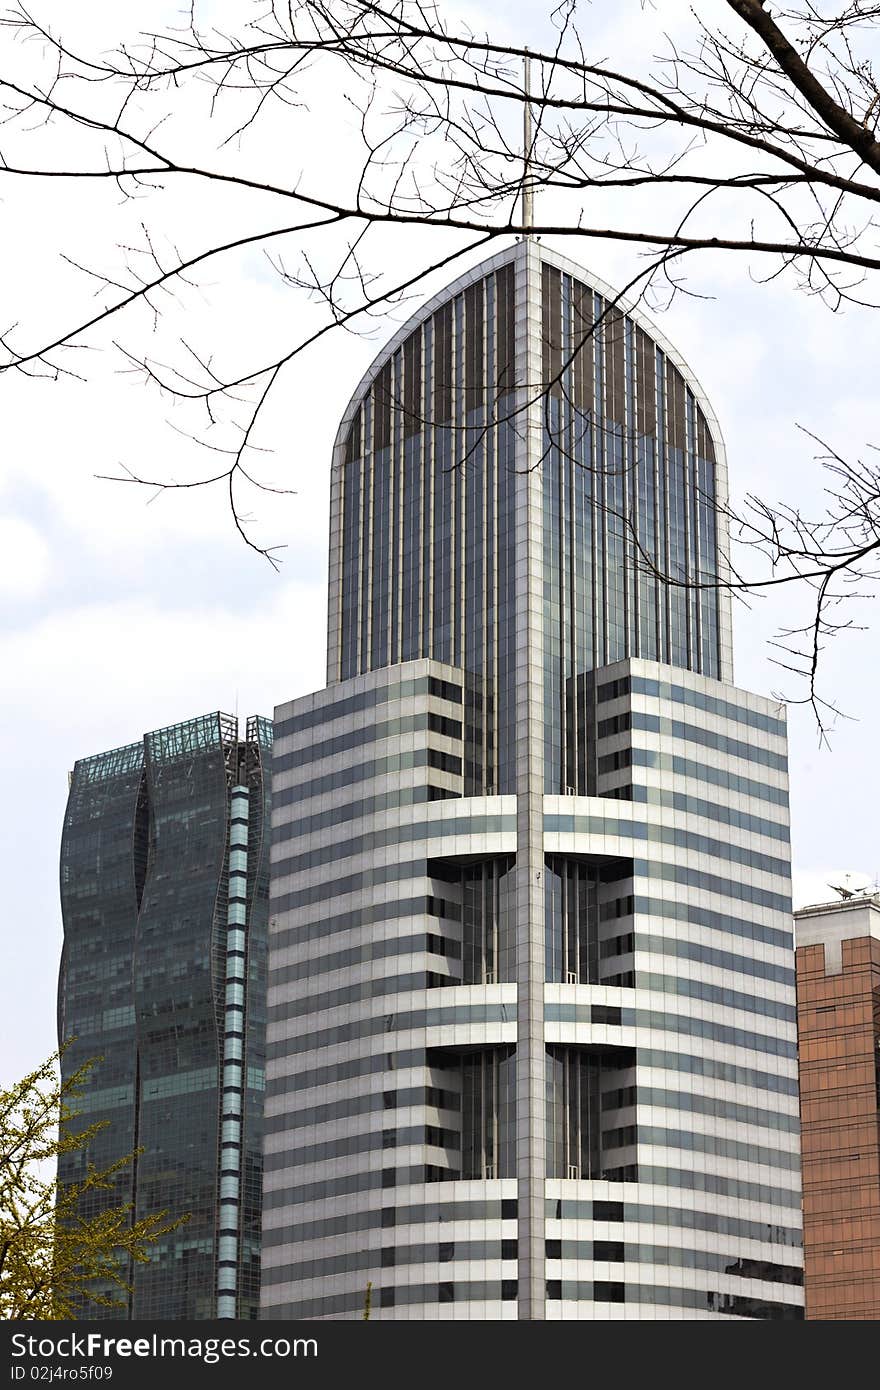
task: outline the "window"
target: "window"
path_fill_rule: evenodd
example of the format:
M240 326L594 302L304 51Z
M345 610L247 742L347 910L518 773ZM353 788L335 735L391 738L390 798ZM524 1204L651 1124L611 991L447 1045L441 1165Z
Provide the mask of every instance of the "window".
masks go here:
M593 1246L593 1259L611 1262L623 1262L625 1258L623 1242L614 1241L594 1241Z
M593 1287L593 1296L595 1302L610 1302L621 1303L625 1301L625 1287L623 1283L615 1282L595 1281Z

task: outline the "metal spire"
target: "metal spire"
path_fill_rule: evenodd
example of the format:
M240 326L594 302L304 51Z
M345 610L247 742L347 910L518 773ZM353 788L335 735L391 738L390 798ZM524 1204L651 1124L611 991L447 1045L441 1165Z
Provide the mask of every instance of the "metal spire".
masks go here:
M531 160L533 136L531 107L529 98L530 86L530 56L526 48L523 61L524 69L523 137L523 162L521 204L523 229L527 235L533 225L533 190L531 184Z

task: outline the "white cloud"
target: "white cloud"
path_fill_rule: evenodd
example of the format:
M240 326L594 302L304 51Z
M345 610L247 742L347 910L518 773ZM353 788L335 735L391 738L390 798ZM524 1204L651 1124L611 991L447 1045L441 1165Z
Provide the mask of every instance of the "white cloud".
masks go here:
M8 726L24 717L39 722L66 745L68 760L136 738L144 731L219 707L231 712L236 699L241 713L272 714L274 703L323 685L325 606L323 583L286 583L274 589L267 571L265 601L255 604L252 612L230 614L219 591L215 605L193 609L161 610L146 597L119 603L107 600L52 614L24 630L0 635L0 665L10 675L0 695L0 714ZM64 723L58 722L59 692L63 692Z
M15 517L0 517L0 598L9 597L31 598L41 592L49 575L51 565L49 547L36 527L23 519Z

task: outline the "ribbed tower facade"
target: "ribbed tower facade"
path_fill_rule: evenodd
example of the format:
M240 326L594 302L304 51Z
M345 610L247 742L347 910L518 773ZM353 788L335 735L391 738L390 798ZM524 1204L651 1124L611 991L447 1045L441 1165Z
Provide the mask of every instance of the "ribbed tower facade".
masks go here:
M276 709L269 981L262 1316L323 1318L388 1318L802 1317L798 1102L784 711L733 686L725 556L723 447L713 415L691 372L655 329L582 269L529 239L479 266L435 297L384 349L356 391L339 429L332 466L328 688Z
M103 1206L132 1203L135 1217L190 1214L190 1220L149 1248L150 1260L126 1271L133 1292L112 1308L84 1301L78 1316L141 1319L256 1318L259 1295L270 807L271 721L249 718L243 739L232 716L215 713L149 733L139 742L77 761L72 774L61 847L61 897L64 933L58 1004L59 1043L74 1039L62 1057L62 1074L67 1077L85 1060L97 1057L79 1107L83 1124L105 1122L88 1149L61 1157L60 1181L77 1182L88 1159L101 1169L139 1148L144 1151L122 1170L112 1191L90 1193L82 1214L95 1215Z

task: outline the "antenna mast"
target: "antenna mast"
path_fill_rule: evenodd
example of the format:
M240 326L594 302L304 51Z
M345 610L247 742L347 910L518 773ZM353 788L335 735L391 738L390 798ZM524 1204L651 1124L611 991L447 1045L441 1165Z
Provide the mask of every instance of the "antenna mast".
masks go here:
M526 236L533 226L533 190L531 182L531 159L533 138L531 104L529 99L530 87L530 53L525 48L523 62L524 99L523 108L523 161L521 205L524 232Z

